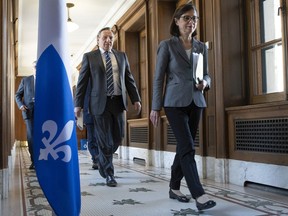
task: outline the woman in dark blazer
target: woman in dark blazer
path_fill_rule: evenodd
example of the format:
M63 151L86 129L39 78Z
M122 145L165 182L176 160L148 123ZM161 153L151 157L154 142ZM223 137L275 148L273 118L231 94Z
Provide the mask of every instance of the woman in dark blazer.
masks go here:
M181 202L189 202L189 199L181 193L180 189L181 179L185 177L190 193L195 200L198 210L208 209L213 207L217 204L206 195L199 179L195 158L195 152L194 141L202 111L207 106L202 92L209 89L211 82L208 72L207 51L205 44L195 39L198 16L197 11L194 5L190 3L180 6L175 12L170 27L171 38L160 43L157 54L157 60L153 88L152 110L150 114L150 119L155 127L159 124L160 111L163 106L168 120L177 141L176 153L171 170L171 175L169 197L177 200ZM165 90L163 95L163 89L165 85Z

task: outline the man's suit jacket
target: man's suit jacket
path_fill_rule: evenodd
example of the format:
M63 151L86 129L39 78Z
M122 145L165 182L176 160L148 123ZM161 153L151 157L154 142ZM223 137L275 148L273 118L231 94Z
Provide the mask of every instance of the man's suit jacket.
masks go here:
M33 117L34 110L35 92L34 79L34 75L32 75L22 79L20 83L17 91L15 95L15 100L19 109L20 109L21 106L24 105L28 108L28 111L22 111L22 116L24 120Z
M162 41L159 46L157 53L157 60L153 88L152 110L161 110L162 106L167 107L184 107L190 105L192 101L199 107L207 107L203 93L195 87L196 81L197 78L195 76L198 59L200 52L203 56L203 79L208 82L207 88L210 88L211 80L208 74L207 49L205 44L195 39L193 39L191 58L189 59L183 46L179 38L177 37L173 37L169 39ZM164 97L163 94L163 89L165 85ZM166 79L166 83L164 84L165 79Z
M88 84L90 78L91 80L91 87L89 108L91 115L98 115L103 113L106 105L107 96L107 92L106 73L100 50L100 49L83 54L83 58L82 63L77 85L75 97L75 107L83 107L84 101L84 97ZM126 54L122 52L112 49L112 51L115 56L118 65L119 73L124 109L127 109L127 98L126 93L127 91L132 103L139 101L141 101L135 81L131 73L129 63Z

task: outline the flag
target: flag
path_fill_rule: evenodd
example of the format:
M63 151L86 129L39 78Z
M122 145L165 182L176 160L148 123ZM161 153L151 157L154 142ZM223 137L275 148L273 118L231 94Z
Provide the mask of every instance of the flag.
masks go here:
M73 101L69 71L71 72L68 60L67 37L67 20L66 3L62 0L39 0L39 21L36 75L35 98L34 121L34 155L33 155L37 177L44 194L53 210L56 215L61 216L79 216L81 207L80 182L77 143Z

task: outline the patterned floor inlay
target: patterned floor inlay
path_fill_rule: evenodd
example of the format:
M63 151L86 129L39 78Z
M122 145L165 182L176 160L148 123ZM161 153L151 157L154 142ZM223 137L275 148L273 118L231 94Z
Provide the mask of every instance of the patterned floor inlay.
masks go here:
M93 170L91 164L90 157L87 151L79 151L80 174L81 184L81 202L82 200L81 216L182 216L196 215L207 216L259 216L288 215L288 207L287 200L282 203L245 192L238 190L204 181L205 191L217 202L217 206L207 211L198 211L195 205L195 201L192 198L189 203L181 203L168 197L170 170L143 166L129 161L125 161L115 158L114 162L115 168L115 177L118 184L116 188L106 187L106 181L99 174L97 170ZM27 149L20 147L23 176L23 180L27 214L29 216L36 216L41 215L54 216L52 210L44 196L37 180L35 172L28 169L30 164ZM188 195L189 193L185 183L183 182L182 192Z

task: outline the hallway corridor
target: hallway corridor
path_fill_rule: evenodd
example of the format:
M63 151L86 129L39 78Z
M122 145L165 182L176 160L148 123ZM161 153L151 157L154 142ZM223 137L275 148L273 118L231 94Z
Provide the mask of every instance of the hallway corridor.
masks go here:
M81 195L82 203L81 216L186 216L191 215L212 216L259 216L288 215L288 196L284 194L269 192L262 190L231 185L223 185L208 181L203 180L204 187L206 191L217 203L216 207L206 211L199 212L195 205L195 201L191 199L189 203L181 203L168 197L170 170L144 166L130 161L126 161L118 159L116 154L114 161L115 167L115 176L118 183L118 187L112 188L106 186L106 181L99 175L98 170L92 170L90 156L88 151L79 151L79 155L81 186ZM14 150L13 168L11 182L12 193L9 199L1 203L0 216L35 216L42 215L53 216L52 211L39 186L35 172L28 169L30 164L27 148L23 147L16 147ZM182 193L190 194L183 180L182 189ZM15 188L19 186L20 194Z

